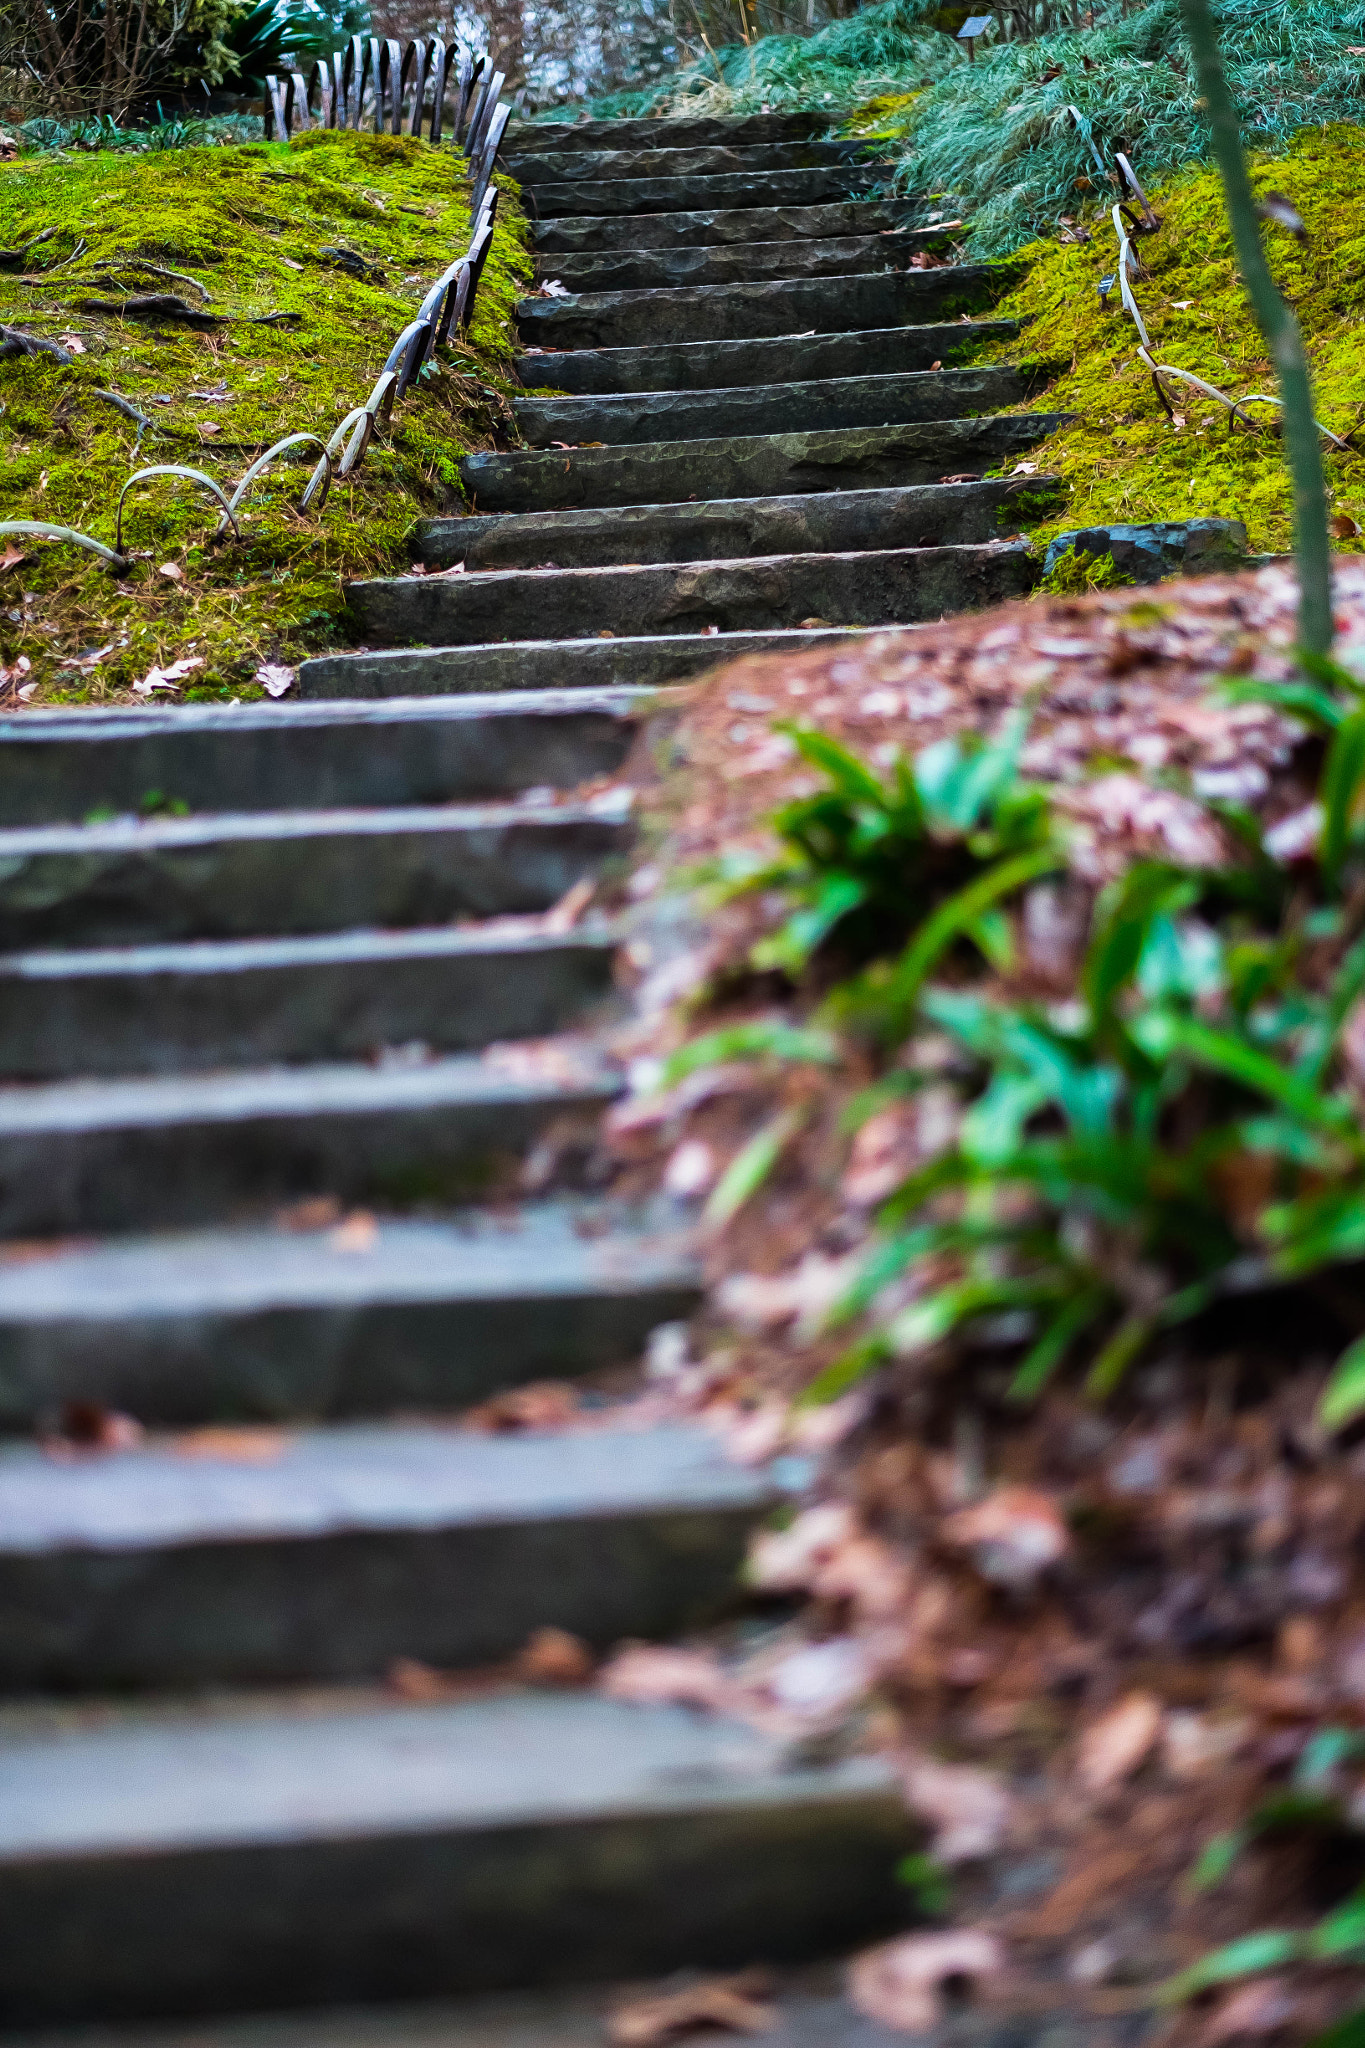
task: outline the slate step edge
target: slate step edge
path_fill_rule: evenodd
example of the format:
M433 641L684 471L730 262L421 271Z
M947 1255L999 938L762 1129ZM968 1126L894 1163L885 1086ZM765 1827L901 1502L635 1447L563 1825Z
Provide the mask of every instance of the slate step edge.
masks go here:
M112 1239L0 1265L0 1428L27 1432L71 1401L93 1401L152 1425L185 1426L223 1418L278 1422L464 1407L529 1379L570 1377L635 1359L653 1327L690 1312L699 1295L698 1269L687 1236L647 1217L572 1204L526 1205L514 1220L468 1210L452 1220L379 1219L359 1232L243 1226Z
M0 1088L0 1240L192 1227L326 1196L348 1204L467 1199L556 1119L590 1119L619 1093L619 1077L590 1046L556 1045L551 1061L513 1046L498 1054L375 1065L358 1063Z
M380 1676L403 1655L445 1669L495 1662L513 1655L537 1627L562 1627L601 1651L624 1636L660 1636L714 1621L733 1601L748 1532L783 1496L767 1478L726 1461L713 1434L697 1425L614 1429L608 1416L602 1428L505 1437L427 1425L345 1427L287 1433L254 1457L180 1449L176 1439L61 1463L31 1445L0 1450L0 1690L16 1691L329 1682Z
M614 1978L833 1953L904 1923L907 1907L893 1867L916 1839L887 1766L868 1756L821 1765L796 1762L754 1731L680 1709L638 1709L591 1696L513 1697L469 1705L183 1719L163 1714L125 1725L13 1741L0 1755L0 1921L6 1928L0 1995L10 2026L436 1995L530 1983Z

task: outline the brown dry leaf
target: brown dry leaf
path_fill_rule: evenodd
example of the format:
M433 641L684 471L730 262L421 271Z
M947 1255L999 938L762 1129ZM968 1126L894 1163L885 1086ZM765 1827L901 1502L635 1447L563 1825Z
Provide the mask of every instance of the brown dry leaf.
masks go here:
M79 1453L120 1451L133 1448L143 1440L143 1425L132 1417L91 1400L71 1400L62 1405L55 1434L46 1441L45 1447L51 1456L65 1458Z
M330 1232L328 1239L329 1248L334 1252L353 1255L370 1253L378 1243L379 1226L373 1214L367 1210L357 1209L351 1213Z
M751 1970L732 1976L705 1979L676 1991L633 1999L615 2007L606 2019L607 2038L619 2048L650 2048L703 2028L749 2034L769 2033L776 2026L778 2014L770 1999L771 1979L762 1970Z
M577 1415L580 1403L578 1390L567 1382L543 1381L508 1390L466 1412L462 1421L468 1429L496 1432L524 1430L552 1430L562 1428Z
M184 579L184 572L180 565L171 561L158 565L157 574L169 581L180 584Z
M712 1651L634 1644L624 1646L599 1673L598 1684L607 1697L642 1705L685 1705L715 1712L722 1711L730 1702L735 1688Z
M1279 2031L1294 2017L1295 2003L1288 1981L1283 1976L1269 1976L1233 1989L1218 2004L1198 2038L1198 2048L1221 2048L1221 2044L1248 2036L1259 2037Z
M1348 514L1338 513L1328 520L1328 530L1332 537L1339 539L1354 538L1360 534L1361 528L1358 522Z
M994 1775L972 1766L945 1764L931 1758L913 1756L901 1762L902 1785L910 1808L934 1827L933 1857L946 1866L983 1859L996 1851L1004 1839L1012 1814L1012 1801L1006 1789Z
M1161 1702L1150 1693L1134 1691L1126 1696L1082 1733L1075 1768L1086 1791L1096 1795L1123 1781L1140 1767L1156 1743L1162 1730L1163 1710Z
M188 1459L250 1464L264 1464L276 1461L292 1441L288 1432L266 1426L254 1427L210 1426L180 1434L173 1439L170 1446L176 1455Z
M802 1511L784 1530L759 1532L751 1546L747 1574L750 1585L768 1592L793 1592L811 1588L817 1576L855 1537L856 1525L852 1510L846 1504L830 1502Z
M417 1702L435 1702L448 1697L452 1689L450 1682L444 1674L419 1660L407 1657L398 1657L391 1662L385 1674L385 1683L388 1690L406 1700Z
M1004 1970L1005 1956L999 1940L984 1931L965 1928L907 1935L862 1953L851 1962L847 1978L849 1999L856 2009L879 2024L908 2033L928 2032L939 2022L943 2012L942 1987L953 1980L971 1980L998 1975Z
M1032 1586L1045 1570L1060 1560L1070 1548L1070 1533L1053 1500L1045 1493L1019 1486L1002 1486L979 1503L950 1515L941 1527L942 1538L952 1546L970 1552L977 1571L990 1583L1022 1588Z
M61 343L74 355L81 355L87 352L85 344L78 335L68 333L63 333L58 336Z
M325 1195L305 1198L276 1212L275 1220L278 1227L292 1232L305 1233L328 1229L339 1222L342 1214L340 1201L335 1196Z
M563 1629L547 1626L534 1631L514 1661L517 1674L529 1683L545 1685L577 1685L587 1683L594 1674L594 1659L588 1646L578 1637Z
M27 554L12 542L7 542L3 553L0 557L0 575L18 566L28 559Z
M543 929L550 934L563 934L573 929L591 902L597 885L593 877L582 877L569 888L543 917Z

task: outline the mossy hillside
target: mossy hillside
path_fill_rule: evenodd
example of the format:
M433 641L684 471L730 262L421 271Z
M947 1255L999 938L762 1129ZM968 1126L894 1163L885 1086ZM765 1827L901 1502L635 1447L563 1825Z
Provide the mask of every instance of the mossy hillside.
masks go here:
M1033 452L1040 469L1060 474L1070 486L1070 500L1041 533L1098 523L1230 516L1245 519L1253 551L1287 551L1292 539L1290 484L1273 407L1253 406L1254 429L1231 424L1226 409L1189 386L1175 386L1178 425L1169 420L1137 351L1137 334L1115 286L1102 306L1097 283L1118 270L1118 247L1111 221L1101 215L1088 244L1034 244L1021 254L1031 263L1026 279L998 309L1026 320L1017 354L1068 366L1033 403L1077 418ZM1365 420L1365 129L1337 124L1299 134L1286 154L1253 162L1257 193L1280 192L1290 199L1309 231L1303 243L1274 223L1265 229L1272 270L1301 321L1313 373L1318 418L1339 436L1352 436ZM1203 169L1184 174L1152 197L1161 229L1132 243L1146 273L1133 284L1159 363L1192 372L1234 397L1278 391L1277 381L1237 271L1217 173ZM1365 453L1323 447L1334 510L1365 526Z
M49 337L75 336L85 349L69 367L38 357L0 362L0 517L54 520L113 543L118 492L139 466L186 463L231 489L257 455L292 430L325 437L370 391L390 347L435 278L470 241L468 195L451 152L411 139L314 132L286 144L19 160L0 167L0 247L13 249L49 227L58 232L31 255L34 282L0 271L0 316ZM414 518L459 502L458 457L506 426L512 304L530 268L514 192L504 198L470 333L397 407L356 473L308 516L295 506L317 451L300 449L253 486L239 542L211 543L219 511L205 492L180 479L153 478L128 498L124 546L142 557L122 580L71 546L26 542L27 559L0 578L0 662L28 655L41 701L116 699L151 668L190 655L203 661L185 696L247 695L256 666L345 642L343 579L405 565ZM95 273L95 265L133 256L202 281L225 324L209 331L76 310L74 300L166 291L200 304L192 285L153 275ZM95 393L114 390L152 421L138 446L136 425ZM353 251L367 274L353 275L325 250ZM252 315L296 314L291 324L253 324ZM226 398L195 397L226 386Z

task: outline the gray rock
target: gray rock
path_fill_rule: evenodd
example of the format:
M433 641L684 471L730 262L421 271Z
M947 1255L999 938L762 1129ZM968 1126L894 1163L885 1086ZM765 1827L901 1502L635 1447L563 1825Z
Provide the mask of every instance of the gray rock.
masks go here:
M1044 575L1050 573L1057 561L1073 547L1081 555L1110 556L1118 568L1136 584L1151 584L1171 575L1216 573L1246 566L1247 533L1242 520L1222 518L1201 518L1188 521L1100 526L1060 533L1050 542L1044 562Z
M503 153L510 159L533 152L657 147L664 144L679 148L738 147L804 139L826 133L832 123L826 114L804 112L733 117L681 116L616 119L510 123L506 132Z
M557 252L668 249L777 241L799 244L809 239L871 236L910 225L919 206L913 201L831 201L806 207L714 208L669 214L560 216L533 225L533 243L546 274L552 274L547 260Z
M704 285L761 279L844 275L905 268L914 254L938 239L930 230L907 229L859 237L795 242L788 240L678 248L627 248L541 256L539 267L542 277L557 279L575 293L688 285Z

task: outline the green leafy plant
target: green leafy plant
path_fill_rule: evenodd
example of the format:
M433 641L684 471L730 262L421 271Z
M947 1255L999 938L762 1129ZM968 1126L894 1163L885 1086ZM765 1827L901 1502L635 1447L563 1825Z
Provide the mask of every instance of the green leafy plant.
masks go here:
M1045 794L1019 780L1018 759L1027 726L1022 714L994 741L944 740L911 760L897 758L884 778L821 732L783 725L801 757L824 777L824 787L779 809L772 823L784 849L778 859L736 877L734 890L779 888L797 905L777 932L754 948L753 964L799 977L817 949L836 937L841 954L854 964L883 954L916 925L918 917L979 884L962 927L988 955L998 956L1004 929L990 914L997 890L1061 863Z

